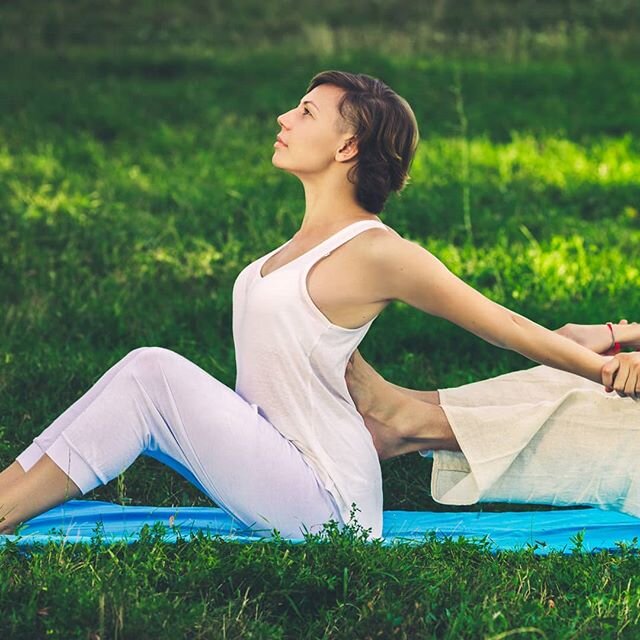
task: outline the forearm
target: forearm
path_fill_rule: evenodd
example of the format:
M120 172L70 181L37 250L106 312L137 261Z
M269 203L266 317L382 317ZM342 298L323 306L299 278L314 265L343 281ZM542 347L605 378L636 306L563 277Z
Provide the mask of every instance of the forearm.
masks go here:
M504 344L499 346L513 350L536 362L582 376L595 382L602 383L601 372L603 366L611 358L603 356L563 335L561 331L551 331L518 314L510 312L512 323L505 334Z
M640 345L640 324L636 323L629 324L622 320L621 323L613 324L610 330L606 323L588 325L569 323L555 331L560 334L597 353L605 353L613 347L614 340L620 344L622 348L637 349Z
M620 324L614 325L615 339L620 343L622 347L630 347L636 350L640 344L640 324L634 322L631 324Z
M584 325L567 324L554 331L554 332L575 342L596 353L601 353L605 351L611 346L610 333L606 325L601 325L604 329L600 335L585 334L578 329ZM425 402L439 404L439 395L437 390L421 390L406 388L385 380L386 383L396 390ZM636 325L616 325L615 334L617 340L623 345L635 342L640 342L640 324Z

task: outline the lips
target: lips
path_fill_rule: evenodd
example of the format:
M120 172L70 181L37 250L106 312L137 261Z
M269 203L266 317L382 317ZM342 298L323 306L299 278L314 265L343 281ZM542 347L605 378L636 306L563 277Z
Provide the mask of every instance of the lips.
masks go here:
M279 142L285 146L288 146L283 140L280 136L281 135L277 135L276 138Z

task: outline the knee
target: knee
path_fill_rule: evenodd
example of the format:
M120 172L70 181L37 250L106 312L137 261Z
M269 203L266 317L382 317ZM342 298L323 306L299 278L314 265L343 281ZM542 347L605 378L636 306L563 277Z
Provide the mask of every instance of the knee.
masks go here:
M122 359L129 360L131 361L151 347L138 347L128 352L124 358Z
M126 367L130 367L134 361L144 353L150 347L140 347L130 351L118 361L118 366Z
M147 373L156 371L171 364L179 354L165 348L155 347L141 347L129 353L134 354L131 361L131 368L141 373Z

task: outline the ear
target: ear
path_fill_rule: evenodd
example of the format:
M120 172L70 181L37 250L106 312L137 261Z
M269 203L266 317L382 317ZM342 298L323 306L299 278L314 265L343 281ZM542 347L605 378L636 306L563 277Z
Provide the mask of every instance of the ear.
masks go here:
M336 160L343 161L347 161L352 159L358 154L358 149L357 140L355 136L353 136L345 141L337 152L336 155Z

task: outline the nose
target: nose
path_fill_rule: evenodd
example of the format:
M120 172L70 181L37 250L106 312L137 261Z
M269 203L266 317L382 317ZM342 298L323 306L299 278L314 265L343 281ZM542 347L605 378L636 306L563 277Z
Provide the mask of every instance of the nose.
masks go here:
M277 122L280 127L284 129L287 129L288 127L285 122L285 118L288 118L289 115L295 108L292 109L282 114L277 117Z

